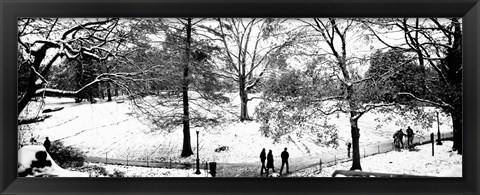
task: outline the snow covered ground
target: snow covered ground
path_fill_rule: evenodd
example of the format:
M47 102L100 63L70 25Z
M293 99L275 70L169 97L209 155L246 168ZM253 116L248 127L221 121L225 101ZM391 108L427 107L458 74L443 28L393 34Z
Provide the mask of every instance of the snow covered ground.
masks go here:
M51 117L42 122L18 126L24 134L19 141L23 144L27 144L31 133L41 142L48 136L52 141L61 140L64 144L79 147L89 156L121 159L159 161L177 161L193 162L195 155L188 158L180 158L183 141L182 126L178 127L169 132L155 127L148 121L137 116L131 101L127 100L121 103L99 100L95 105L87 102L76 103L70 98L55 98L47 97L44 105L39 102L32 102L20 117L29 117L36 116L40 105L42 109L64 107L64 109L58 111L39 115L51 115ZM190 132L192 147L195 154L197 140L195 131L199 129L199 149L201 161L215 161L219 163L258 163L258 156L262 148L272 149L275 158L280 158L280 152L287 146L291 158L298 158L318 154L331 154L338 150L346 151L345 141L350 139L350 129L347 115L343 114L333 115L323 120L336 126L339 136L339 148L334 148L315 144L314 135L299 135L292 133L284 136L275 144L273 139L262 136L259 130L260 124L254 121L241 122L237 120L240 111L238 95L233 94L229 97L233 100L221 108L210 105L210 109L216 109L227 119L217 126L201 127L192 126ZM382 121L386 116L381 113L366 113L359 121L359 126L361 130L360 147L390 140L393 133L400 128L406 128L407 123L400 120ZM432 127L426 128L413 125L413 121L410 126L421 136L437 130L437 126L434 122ZM450 118L442 114L439 119L443 122L440 127L442 132L451 132L452 130ZM255 99L249 103L249 114L254 117L255 106L262 100ZM227 146L227 151L215 152L216 148Z
M73 170L80 171L86 173L91 177L116 177L114 175L121 175L121 177L212 177L205 170L201 170L201 174L195 174L196 170L190 169L178 169L156 168L146 167L132 166L118 165L114 165L99 163L91 163L87 162L82 168L78 169L71 169ZM105 168L104 174L100 174L94 171L92 167L101 167Z
M30 174L24 176L27 177L51 176L62 177L85 177L89 176L85 173L78 172L66 170L57 165L52 159L50 155L46 151L44 147L39 145L31 145L22 147L18 151L18 173L23 173L30 172ZM42 166L36 167L32 167L34 161L41 162L49 161L49 163ZM37 152L44 152L45 156L45 161L40 161L37 157ZM32 171L28 171L29 168Z
M431 144L427 144L415 147L419 151L410 151L406 150L390 152L367 157L361 159L362 170L366 172L391 173L398 174L418 175L423 176L452 177L462 177L462 155L459 155L451 151L453 143L452 141L444 141L442 146L435 145L433 157L432 154ZM335 170L349 170L351 166L351 161L347 161L339 164L322 168L320 173L318 166L299 171L291 175L291 177L331 177Z
M444 141L442 146L435 145L434 157L432 156L431 149L431 144L427 144L416 147L417 151L410 151L406 150L398 151L394 151L382 154L367 157L361 159L363 171L371 172L415 175L424 176L447 177L462 177L462 156L451 151L452 141ZM132 166L116 165L112 165L100 163L86 163L84 167L88 167L99 166L104 167L106 171L106 175L111 175L117 172L121 172L123 177L211 177L205 170L201 170L201 174L196 175L194 169L175 169L155 168ZM320 172L318 166L305 169L288 175L288 177L331 177L334 170L349 170L352 161L348 161L334 165L332 164L324 165ZM92 174L92 171L87 171L84 168L83 172L88 173L93 177L103 177L103 174Z

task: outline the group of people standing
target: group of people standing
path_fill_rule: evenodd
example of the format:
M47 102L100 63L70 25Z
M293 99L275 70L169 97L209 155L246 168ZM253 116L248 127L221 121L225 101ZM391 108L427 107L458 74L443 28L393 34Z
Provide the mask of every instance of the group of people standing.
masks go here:
M413 143L414 133L412 129L411 129L409 125L406 130L406 135L401 128L400 130L399 130L395 132L393 136L394 140L394 146L398 149L404 148L411 148L414 146ZM403 141L403 137L406 136L407 138L407 142L406 147L405 146Z
M263 148L260 154L260 159L262 164L261 171L261 175L262 177L265 169L265 171L267 176L269 176L269 169L271 168L273 172L275 172L274 165L274 160L272 152L272 150L269 150L268 155L266 155L265 148ZM287 151L287 148L285 148L283 152L281 154L282 163L280 171L280 173L281 175L284 167L284 165L286 165L286 172L288 175L289 171L289 166L288 162L289 154ZM267 161L266 166L265 165L265 160Z

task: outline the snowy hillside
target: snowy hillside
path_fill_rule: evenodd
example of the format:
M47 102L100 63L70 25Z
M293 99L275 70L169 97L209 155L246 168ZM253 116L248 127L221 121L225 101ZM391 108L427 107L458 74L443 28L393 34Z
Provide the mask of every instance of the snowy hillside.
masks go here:
M43 141L45 137L49 137L52 141L61 140L67 145L79 146L89 156L122 159L129 159L166 161L170 159L178 159L182 149L183 137L182 127L180 126L169 132L153 128L149 121L136 116L135 109L130 100L119 103L115 101L107 102L100 100L94 105L87 102L75 103L73 99L67 98L53 98L47 97L42 109L64 107L64 109L55 112L47 113L51 117L42 122L18 126L26 132L31 132L38 141ZM232 101L228 104L216 107L209 104L209 109L217 109L226 119L222 124L208 127L192 127L190 132L193 151L196 155L196 130L199 130L199 140L200 156L203 161L232 162L257 162L261 148L272 149L275 156L279 156L283 148L287 147L292 158L301 157L306 155L327 153L337 150L345 150L345 140L349 140L350 134L350 129L347 116L343 114L333 115L325 119L327 123L336 125L339 135L339 148L332 148L315 144L314 136L290 134L282 137L279 143L273 143L273 139L262 136L259 130L260 124L255 121L240 122L236 119L239 112L239 97L234 94L230 94ZM361 132L360 144L362 146L390 140L394 131L406 127L396 125L394 121L387 123L375 121L383 114L373 113L367 113L358 121ZM32 102L20 117L32 117L36 115L41 102ZM450 119L442 115L441 119L443 123L440 128L444 132L451 132ZM255 106L262 100L255 99L249 103L249 114L254 117ZM411 125L414 130L424 133L437 130L435 123L431 129L421 129L421 127ZM26 144L30 137L29 133L23 136L22 144ZM215 149L226 145L226 151L215 152ZM191 160L196 157L192 156L191 158L182 160ZM383 124L381 128L377 129L379 124ZM207 112L197 108L201 112Z

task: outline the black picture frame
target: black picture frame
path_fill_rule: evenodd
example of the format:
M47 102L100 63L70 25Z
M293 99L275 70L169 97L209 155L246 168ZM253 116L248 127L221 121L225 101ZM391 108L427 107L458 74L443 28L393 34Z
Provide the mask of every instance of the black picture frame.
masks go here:
M223 194L366 194L480 194L479 175L479 113L479 70L480 4L478 0L328 0L173 0L119 0L115 1L105 0L0 0L0 42L1 46L0 53L0 146L0 193L5 194L88 194L140 194L153 193L178 194L182 193ZM394 178L390 179L370 178L17 178L16 160L17 156L17 119L12 112L16 112L16 69L17 17L463 17L464 47L464 84L463 107L464 133L463 178Z

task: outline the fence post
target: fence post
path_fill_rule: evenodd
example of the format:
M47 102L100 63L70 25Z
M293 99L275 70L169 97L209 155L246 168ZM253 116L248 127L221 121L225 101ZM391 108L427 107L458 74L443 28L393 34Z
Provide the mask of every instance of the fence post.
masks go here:
M149 157L147 155L147 167L149 167Z
M127 154L127 167L129 165L128 158L129 156Z
M364 150L364 159L366 156L365 147Z
M377 145L378 149L378 154L380 154L380 147L381 146Z
M432 150L432 156L434 156L434 133L431 133L431 134L430 138L431 136Z
M322 168L322 161L320 157L319 165L319 169L321 172Z
M108 157L107 156L108 152L106 152L105 155L105 164L109 163L108 162Z
M334 155L335 163L336 166L337 162L336 155Z
M172 160L170 156L170 164L169 165L171 170L172 166Z

